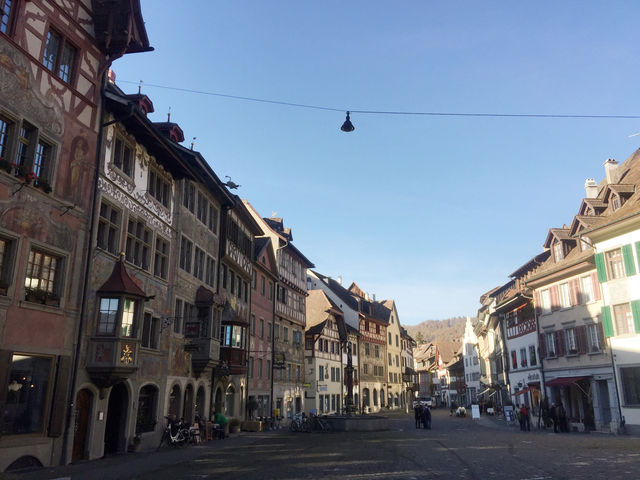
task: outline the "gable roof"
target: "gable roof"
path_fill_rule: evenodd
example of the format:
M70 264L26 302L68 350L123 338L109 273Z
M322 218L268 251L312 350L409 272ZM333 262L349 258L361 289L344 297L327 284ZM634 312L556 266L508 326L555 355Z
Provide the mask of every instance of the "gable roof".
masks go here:
M321 274L317 272L312 270L313 274L321 281L352 310L359 311L358 301L351 295L349 291L345 289L342 285L335 280L330 277Z

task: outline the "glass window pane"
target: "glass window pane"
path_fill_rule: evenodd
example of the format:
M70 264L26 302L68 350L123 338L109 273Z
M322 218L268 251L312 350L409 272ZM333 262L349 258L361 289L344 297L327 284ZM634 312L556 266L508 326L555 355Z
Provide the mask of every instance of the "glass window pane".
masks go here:
M60 36L55 32L50 30L47 35L46 46L42 62L45 67L50 70L54 69L57 59L60 42Z
M134 321L135 302L130 299L125 299L123 306L122 318L121 329L121 335L125 337L132 337L134 333L133 329Z

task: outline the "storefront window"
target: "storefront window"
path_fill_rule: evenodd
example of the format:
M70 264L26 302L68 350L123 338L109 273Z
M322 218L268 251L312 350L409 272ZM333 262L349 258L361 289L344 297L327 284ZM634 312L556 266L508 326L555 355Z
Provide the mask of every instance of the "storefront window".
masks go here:
M2 434L38 433L43 431L44 417L49 387L52 358L13 354L5 407L2 418Z

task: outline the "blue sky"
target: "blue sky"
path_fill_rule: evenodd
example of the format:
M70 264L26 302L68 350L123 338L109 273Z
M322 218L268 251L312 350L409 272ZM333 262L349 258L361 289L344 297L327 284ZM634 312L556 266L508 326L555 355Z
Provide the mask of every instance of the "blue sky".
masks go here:
M227 174L242 187L236 193L249 200L263 216L279 215L293 231L295 245L327 276L342 276L347 287L353 280L378 299L395 298L402 324L477 313L479 295L508 281L508 275L541 250L548 228L570 223L584 195L585 178L604 178L603 162L610 157L622 162L639 146L640 119L577 119L495 118L352 114L355 131L348 134L339 131L347 110L478 113L608 115L639 115L640 2L552 1L525 2L345 1L304 2L285 1L142 0L143 15L154 52L126 56L113 63L119 87L135 93L139 79L155 106L154 121L166 121L168 111L185 132L185 146L196 136L195 144L222 179ZM151 87L157 85L335 108L340 112L237 100Z

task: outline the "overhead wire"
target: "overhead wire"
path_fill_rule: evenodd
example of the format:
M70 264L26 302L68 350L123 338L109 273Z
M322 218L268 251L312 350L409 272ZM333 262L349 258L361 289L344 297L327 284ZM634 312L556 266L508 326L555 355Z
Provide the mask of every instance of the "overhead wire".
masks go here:
M365 110L349 109L291 102L229 94L149 83L144 82L144 86L188 93L226 98L247 101L280 105L302 108L341 112L347 111L360 114L395 115L435 116L470 117L495 117L518 118L570 118L593 119L639 119L640 115L604 114L554 114L544 113L540 114L526 113L470 112L405 111ZM119 80L120 83L135 84L140 84L142 81Z

